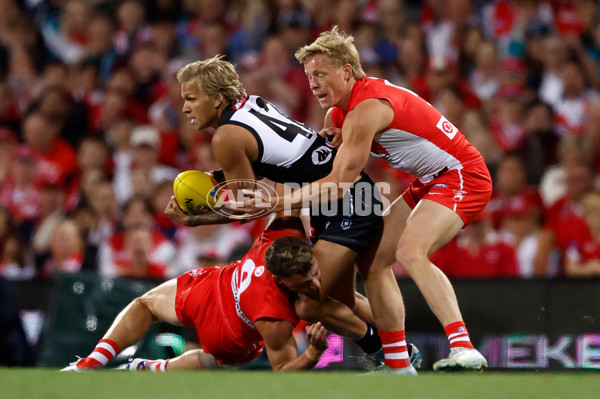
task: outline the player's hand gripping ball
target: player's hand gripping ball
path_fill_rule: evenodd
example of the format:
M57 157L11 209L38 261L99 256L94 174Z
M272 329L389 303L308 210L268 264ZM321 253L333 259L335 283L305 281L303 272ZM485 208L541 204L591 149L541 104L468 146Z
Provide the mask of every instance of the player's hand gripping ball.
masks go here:
M201 171L193 170L189 170L180 173L175 179L173 185L173 190L176 200L183 212L189 215L197 215L208 211L215 206L218 200L218 183L209 175Z

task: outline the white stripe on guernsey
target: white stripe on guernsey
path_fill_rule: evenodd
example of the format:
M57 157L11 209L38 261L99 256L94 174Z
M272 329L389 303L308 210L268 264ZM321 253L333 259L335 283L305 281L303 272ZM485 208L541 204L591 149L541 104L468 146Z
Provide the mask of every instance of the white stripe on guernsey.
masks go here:
M456 342L467 341L465 342L470 342L470 340L468 336L464 336L466 337L460 337L452 339L449 340L449 341L451 344Z
M105 366L109 361L109 360L106 356L99 352L95 351L88 356L96 360Z
M384 354L384 358L389 360L404 359L409 359L408 352L406 351L402 351L404 352L396 353L386 353Z
M402 341L396 342L389 344L383 344L382 347L386 348L390 347L405 346L406 346L406 341L404 340Z
M454 338L458 336L464 336L469 334L465 332L461 332L459 333L453 333L448 335L448 338L449 340Z
M116 356L116 352L113 347L109 344L105 342L101 342L96 345L97 348L102 348L107 350L111 353L113 357Z
M150 365L150 370L154 372L155 372L157 367L160 364L152 362Z

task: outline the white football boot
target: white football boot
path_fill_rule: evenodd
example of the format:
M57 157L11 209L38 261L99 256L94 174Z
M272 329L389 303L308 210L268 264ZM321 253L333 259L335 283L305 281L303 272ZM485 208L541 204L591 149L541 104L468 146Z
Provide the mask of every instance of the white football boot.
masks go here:
M468 370L481 371L488 366L487 361L480 352L475 349L460 347L450 348L450 353L448 358L442 359L433 364L433 370L442 372Z

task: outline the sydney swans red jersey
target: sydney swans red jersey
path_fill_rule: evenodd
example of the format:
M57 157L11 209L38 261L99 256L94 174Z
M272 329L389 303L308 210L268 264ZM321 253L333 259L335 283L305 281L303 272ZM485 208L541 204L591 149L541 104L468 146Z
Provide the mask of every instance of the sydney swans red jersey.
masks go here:
M332 118L334 126L341 128L348 112L352 111L357 104L369 98L385 99L390 103L394 111L394 119L388 127L374 136L371 149L372 155L384 158L395 168L418 177L423 184L429 182L442 170L462 169L470 164L483 162L482 154L465 139L462 133L430 104L408 89L394 85L383 79L366 78L355 81L347 109L344 112L341 108L333 107Z
M267 231L258 237L249 251L241 260L227 266L196 269L183 274L178 279L176 302L176 311L180 320L186 325L195 326L200 340L204 347L204 351L212 354L220 363L231 364L247 362L259 355L264 345L264 341L255 327L255 322L261 318L290 321L295 326L299 321L288 294L277 286L271 274L266 270L264 258L266 250L275 239L292 234L286 231Z

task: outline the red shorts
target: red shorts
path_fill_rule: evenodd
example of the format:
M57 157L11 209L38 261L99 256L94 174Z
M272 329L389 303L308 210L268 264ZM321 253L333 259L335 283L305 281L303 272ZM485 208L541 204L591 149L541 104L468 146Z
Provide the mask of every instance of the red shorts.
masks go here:
M440 176L425 184L417 178L402 195L406 203L413 209L421 199L427 199L443 205L457 213L463 221L465 226L471 222L485 207L490 199L492 191L492 181L486 164L482 161L464 168L447 171Z
M212 354L221 364L237 364L249 362L258 356L262 350L262 346L244 344L240 338L233 335L221 310L222 308L219 302L218 278L221 268L208 267L196 269L180 275L177 279L177 290L175 300L175 311L180 322L187 326L195 327L200 342L203 346L204 352Z

